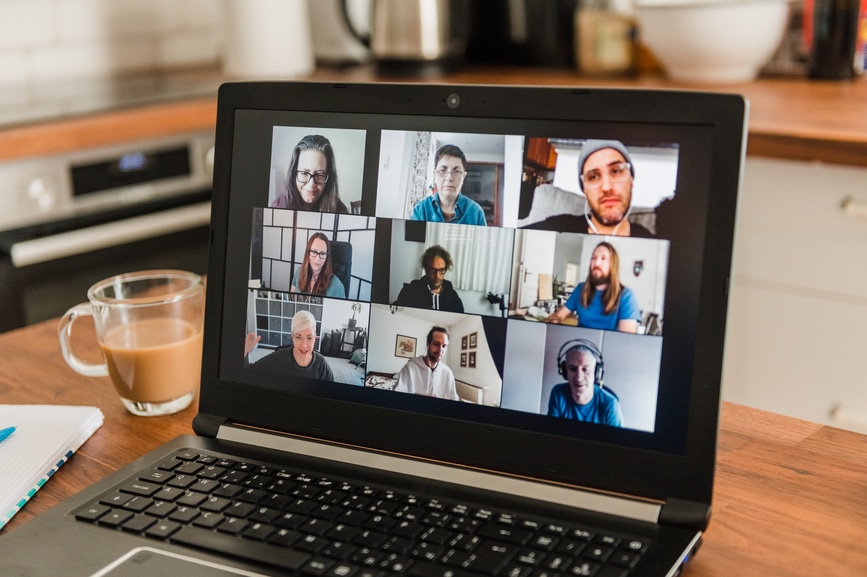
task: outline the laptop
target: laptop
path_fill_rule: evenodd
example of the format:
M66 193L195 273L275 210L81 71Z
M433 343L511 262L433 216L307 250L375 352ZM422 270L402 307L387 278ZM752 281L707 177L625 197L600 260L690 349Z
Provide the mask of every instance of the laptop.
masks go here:
M728 289L737 201L745 148L748 103L739 95L595 88L240 82L219 89L207 303L199 410L191 434L171 441L0 539L0 556L5 576L302 575L357 577L403 574L418 577L678 576L696 552L710 520Z

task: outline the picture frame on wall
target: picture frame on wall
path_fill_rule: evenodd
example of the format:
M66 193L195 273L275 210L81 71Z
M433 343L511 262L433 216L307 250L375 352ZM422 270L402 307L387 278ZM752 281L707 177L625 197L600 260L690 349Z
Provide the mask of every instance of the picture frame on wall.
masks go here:
M477 347L477 332L474 332L469 335L469 348L472 349Z
M467 367L468 357L467 353L461 353L460 358L460 366L463 367Z
M467 350L468 346L468 337L469 336L465 335L461 338L461 350Z
M469 359L468 364L469 368L475 368L476 366L476 353L475 351L471 351L470 353L469 351Z
M396 338L395 350L394 354L396 357L409 358L415 357L417 338L398 334Z

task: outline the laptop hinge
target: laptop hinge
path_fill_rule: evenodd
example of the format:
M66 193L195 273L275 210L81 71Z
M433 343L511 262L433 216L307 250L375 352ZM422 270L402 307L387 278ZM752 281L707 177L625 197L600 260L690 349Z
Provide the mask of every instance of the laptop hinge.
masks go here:
M310 440L279 433L250 429L227 421L220 429L217 439L242 443L347 464L430 480L440 480L468 487L484 487L488 490L514 496L523 497L530 495L536 500L564 506L611 514L636 520L654 523L658 522L661 503L636 500L626 496L597 493L575 487L554 485L543 481L512 477L489 471L473 469L372 450L329 443L319 440Z
M227 419L220 416L208 414L204 414L200 412L194 417L192 425L194 432L200 436L210 438L216 438L219 432L220 427L227 423Z
M669 498L663 505L660 512L659 523L664 524L692 529L705 530L710 520L711 506L707 504L673 498Z

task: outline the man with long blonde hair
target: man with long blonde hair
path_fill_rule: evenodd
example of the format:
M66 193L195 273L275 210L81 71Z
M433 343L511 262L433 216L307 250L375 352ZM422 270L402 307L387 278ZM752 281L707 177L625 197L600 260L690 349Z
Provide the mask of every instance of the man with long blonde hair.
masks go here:
M641 316L637 301L632 291L621 284L619 273L619 257L615 248L611 243L604 241L598 244L592 253L587 279L578 285L565 304L547 318L544 322L561 323L574 314L578 317L577 324L582 327L636 333Z

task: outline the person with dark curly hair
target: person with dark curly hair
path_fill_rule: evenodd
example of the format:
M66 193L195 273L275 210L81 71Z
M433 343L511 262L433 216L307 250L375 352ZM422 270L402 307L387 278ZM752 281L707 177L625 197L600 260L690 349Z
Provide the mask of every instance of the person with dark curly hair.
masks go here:
M400 306L463 313L464 309L462 301L451 282L445 279L446 272L452 269L454 264L451 256L446 249L438 245L433 245L426 250L420 259L420 263L424 273L422 277L405 284L394 304Z

